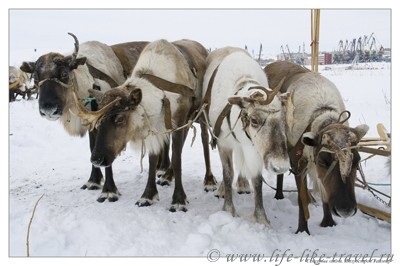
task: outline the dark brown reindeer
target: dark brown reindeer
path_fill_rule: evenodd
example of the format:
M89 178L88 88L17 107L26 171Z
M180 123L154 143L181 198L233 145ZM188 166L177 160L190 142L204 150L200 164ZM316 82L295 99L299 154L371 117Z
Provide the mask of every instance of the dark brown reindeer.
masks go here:
M334 84L320 74L312 72L296 64L285 61L279 61L266 66L264 70L271 86L278 83L284 75L286 79L282 86L281 92L290 92L292 96L288 100L286 117L287 123L287 135L289 154L292 169L294 173L298 192L299 217L298 228L296 232L305 232L309 234L308 223L309 213L308 208L309 198L306 180L308 173L321 194L323 205L324 215L320 226L325 227L336 225L331 214L342 217L351 217L357 212L357 206L354 187L357 169L360 158L358 151L355 147L368 130L368 125L360 125L354 128L348 126L348 120L350 113L346 111L342 97Z
M175 179L175 186L170 211L186 210L186 195L183 188L181 173L181 154L187 131L186 125L190 119L194 119L194 115L200 106L201 100L201 88L205 67L207 52L203 46L195 41L183 40L170 43L165 40L158 40L147 45L143 51L130 77L125 83L102 94L92 91L100 106L100 111L89 111L81 107L78 114L92 129L97 130L98 134L91 158L92 164L102 167L108 167L125 147L129 141L135 149L141 150L145 149L149 154L149 173L148 182L142 195L136 204L140 206L148 206L158 199L158 193L156 185L156 168L158 156L169 141L170 135L172 140L172 147L171 170ZM209 134L205 129L205 135ZM209 177L213 179L212 173Z
M51 121L59 120L65 129L70 135L83 137L86 133L88 128L79 117L71 115L70 110L77 113L77 108L73 96L74 92L81 102L89 98L88 88L95 88L101 90L106 90L121 84L125 81L128 75L135 65L140 53L147 44L147 42L133 42L118 44L110 46L96 41L85 42L80 45L77 38L74 34L68 33L75 39L75 48L72 54L63 55L58 53L53 52L40 56L36 62L24 62L20 68L23 72L32 73L35 84L39 91L39 111L41 116ZM118 199L118 191L113 181L111 164L105 171L106 177L102 192L97 201L101 202L108 198L110 202ZM100 168L92 166L92 168L89 180L82 187L82 189L100 189L103 176ZM96 137L96 131L89 132L90 147L91 151L94 147ZM86 107L93 110L97 110L97 103L93 101Z

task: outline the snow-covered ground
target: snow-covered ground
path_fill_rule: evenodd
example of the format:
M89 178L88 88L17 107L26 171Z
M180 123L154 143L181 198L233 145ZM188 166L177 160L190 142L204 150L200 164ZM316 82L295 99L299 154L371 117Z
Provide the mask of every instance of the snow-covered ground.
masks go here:
M204 164L199 133L193 146L187 141L183 151L183 183L189 202L187 212L172 213L168 211L174 187L158 187L160 200L152 206L139 208L135 204L143 192L147 179L147 160L143 160L144 172L140 173L140 154L128 148L113 164L114 176L117 186L122 194L117 202L98 203L96 199L100 192L79 189L88 179L91 167L88 137L78 138L69 136L58 122L50 122L40 117L37 100L19 100L9 104L10 127L9 132L9 256L26 256L26 241L28 224L35 204L40 196L44 195L39 203L30 229L29 242L31 256L89 256L189 256L204 257L210 254L214 259L220 251L221 256L234 253L261 254L268 256L289 250L287 254L298 256L316 251L320 255L332 256L336 254L375 254L391 253L391 225L359 212L353 217L346 219L334 217L338 225L331 228L321 228L319 224L323 215L321 203L310 206L309 228L312 235L296 234L298 214L297 193L285 193L285 199L278 201L273 198L275 192L264 184L263 191L264 204L272 228L252 223L251 216L254 209L253 194L245 195L233 194L239 218L221 211L224 201L203 190ZM364 122L371 127L367 136L377 136L376 123L382 123L390 132L391 128L391 69L388 63L359 65L359 69L345 70L345 65L332 66L329 71L320 66L321 73L334 82L341 91L347 107L351 112L350 125L355 126ZM368 182L381 183L392 183L386 157L375 156L362 165ZM391 212L388 208L377 200L367 191L356 187L356 195L359 202ZM220 184L223 177L217 150L212 150L212 169ZM295 189L293 175L285 176L284 189ZM264 173L268 183L275 186L275 177ZM390 186L375 187L390 194ZM189 141L194 131L189 131Z

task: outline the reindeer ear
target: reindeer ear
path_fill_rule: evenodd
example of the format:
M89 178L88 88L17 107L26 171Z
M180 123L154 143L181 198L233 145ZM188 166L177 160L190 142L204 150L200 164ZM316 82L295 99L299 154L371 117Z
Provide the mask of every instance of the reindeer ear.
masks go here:
M64 58L68 60L67 61L68 65L70 65L70 69L72 70L77 68L80 65L84 65L86 62L87 58L85 57L76 58L75 62L71 66L70 61L72 60L72 56L69 56Z
M354 130L357 136L359 142L361 139L361 138L365 136L369 129L369 126L365 124L360 124L362 125L357 126Z
M132 90L130 93L129 97L129 101L130 105L135 106L136 106L141 102L142 98L142 93L141 89L135 88L137 89Z
M302 142L304 145L311 146L317 146L318 142L317 144L317 139L314 133L310 132L307 132L302 135Z
M35 62L23 62L21 66L20 65L20 70L22 70L24 72L29 73L33 73L35 68Z
M86 63L87 59L86 57L80 57L82 58L77 58L76 61L76 67L80 65L84 65Z

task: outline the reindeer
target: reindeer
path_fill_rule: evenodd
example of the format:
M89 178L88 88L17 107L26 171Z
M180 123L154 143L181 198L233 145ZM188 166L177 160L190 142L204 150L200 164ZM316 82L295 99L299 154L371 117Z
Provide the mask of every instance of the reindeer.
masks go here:
M254 218L256 222L268 225L269 221L264 210L262 195L262 172L264 168L274 174L283 173L289 169L289 161L287 150L285 131L285 112L284 103L287 95L277 95L280 85L273 90L269 89L268 80L256 61L243 49L232 47L227 47L211 52L207 58L207 68L203 85L203 94L204 100L209 106L207 110L209 122L213 130L214 143L218 148L223 170L223 181L217 194L224 197L223 211L227 211L236 217L236 211L232 199L232 180L234 175L232 155L234 155L235 165L239 173L239 177L251 179L255 194L255 205Z
M152 205L159 198L155 180L157 159L168 141L171 132L172 144L171 168L175 179L175 185L170 212L186 211L186 195L183 188L181 173L181 154L187 131L186 125L190 119L194 121L194 115L201 102L201 86L205 69L205 60L208 53L201 44L190 40L182 40L171 43L165 40L158 40L147 45L143 51L130 77L125 83L102 94L92 91L101 109L95 112L89 111L81 107L78 114L91 128L97 130L98 134L91 158L93 164L100 167L109 167L129 141L134 149L145 150L149 153L149 171L147 185L141 197L136 203L139 207Z
M70 135L83 137L89 129L83 124L81 118L71 115L70 110L77 112L78 108L72 95L76 94L80 102L86 101L89 109L97 110L97 103L90 98L88 89L106 90L121 84L126 80L127 74L134 66L140 54L148 42L133 42L118 44L111 46L95 41L91 41L80 44L75 34L69 33L75 39L75 48L72 54L63 55L53 52L40 56L36 62L23 62L20 68L23 72L31 73L34 79L35 85L39 92L39 111L41 116L51 121L59 120ZM107 197L109 201L118 201L118 191L113 180L111 164L105 171L106 176L101 195L97 200L102 203ZM103 175L100 169L92 165L90 179L80 188L89 190L100 189ZM89 132L90 148L92 151L96 138L96 131Z
M37 93L37 92L31 85L31 80L29 76L24 72L13 66L9 66L9 102L14 101L15 101L18 95L22 96L23 100L27 95L27 99L30 99L31 94Z
M330 81L321 75L313 72L296 64L286 61L280 61L267 65L264 69L270 84L278 84L284 75L286 79L281 88L281 92L289 92L291 96L287 102L287 136L291 166L294 173L298 192L299 219L297 232L306 232L310 234L307 221L309 217L308 205L309 201L306 179L308 173L321 194L324 214L320 226L325 227L332 226L336 224L332 217L332 213L337 216L346 218L355 215L357 207L354 188L357 168L360 160L359 154L355 147L368 130L368 126L363 124L353 128L348 125L350 114L346 109L342 98L336 86Z

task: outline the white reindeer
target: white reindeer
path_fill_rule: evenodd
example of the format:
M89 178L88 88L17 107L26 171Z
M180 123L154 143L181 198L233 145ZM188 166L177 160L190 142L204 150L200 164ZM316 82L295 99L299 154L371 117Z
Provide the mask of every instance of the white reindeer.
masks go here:
M203 100L209 104L208 113L209 122L213 129L223 169L224 186L219 189L220 196L224 192L225 199L223 209L236 217L236 211L232 199L233 159L239 176L251 179L255 194L255 206L254 217L256 222L268 225L269 221L264 210L262 195L262 172L264 168L274 175L286 172L289 168L289 161L287 150L285 131L285 114L284 101L287 95L275 96L279 90L279 86L273 90L269 89L267 77L256 61L244 50L232 47L227 47L211 52L207 59L207 68L203 85Z

